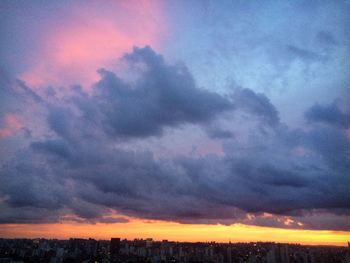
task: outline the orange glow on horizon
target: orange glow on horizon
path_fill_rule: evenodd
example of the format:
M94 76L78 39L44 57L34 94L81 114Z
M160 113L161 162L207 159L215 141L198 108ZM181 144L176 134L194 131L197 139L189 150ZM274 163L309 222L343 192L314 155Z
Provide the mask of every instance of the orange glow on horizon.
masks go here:
M52 224L9 224L0 226L0 236L8 238L40 238L38 237L50 238L67 239L73 237L82 238L109 239L113 237L125 238L130 240L136 238L146 238L151 237L155 240L161 240L166 239L174 241L205 242L213 241L220 242L243 242L270 241L284 243L296 243L314 245L328 245L345 246L350 238L350 232L344 231L308 230L283 229L253 226L238 224L229 226L223 225L187 224L181 224L173 222L159 221L150 221L138 219L133 219L127 223L103 224L60 223Z

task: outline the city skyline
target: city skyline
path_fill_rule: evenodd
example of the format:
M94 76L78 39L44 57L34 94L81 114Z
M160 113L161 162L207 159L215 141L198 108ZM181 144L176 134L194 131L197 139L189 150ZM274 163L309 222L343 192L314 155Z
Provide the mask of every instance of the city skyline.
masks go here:
M261 241L346 246L350 238L350 98L350 2L346 0L332 1L287 0L281 1L204 0L200 1L125 0L49 1L0 0L0 238L42 237L51 238L88 237L100 239L115 236L128 239L153 237L158 240L237 242Z
M173 263L196 263L200 262L207 263L317 263L346 263L350 262L350 254L349 247L315 246L309 246L297 244L266 242L232 243L200 242L193 243L187 242L176 242L169 240L156 241L151 238L128 240L114 237L109 240L103 240L72 238L68 240L38 239L0 239L0 262L34 262L36 263L41 262L70 263L74 262L95 263L147 262L150 263L166 262Z

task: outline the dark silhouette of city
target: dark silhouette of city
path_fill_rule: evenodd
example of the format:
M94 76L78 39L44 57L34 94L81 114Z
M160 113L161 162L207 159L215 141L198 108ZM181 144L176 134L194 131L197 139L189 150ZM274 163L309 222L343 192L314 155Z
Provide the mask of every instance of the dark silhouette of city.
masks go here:
M68 240L48 239L0 239L0 263L44 262L53 263L73 263L77 262L92 263L142 262L157 263L165 262L172 263L197 263L201 262L206 263L350 263L350 245L347 247L325 246L317 246L268 242L232 243L202 242L180 242L164 240L160 241L156 241L151 238L129 240L117 238L113 238L109 241L103 240L72 238Z

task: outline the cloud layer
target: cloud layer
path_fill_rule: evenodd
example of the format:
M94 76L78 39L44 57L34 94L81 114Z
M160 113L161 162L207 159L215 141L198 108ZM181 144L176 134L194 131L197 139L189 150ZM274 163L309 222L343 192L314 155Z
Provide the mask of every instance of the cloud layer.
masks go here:
M39 94L22 82L2 77L1 101L11 102L1 108L2 119L0 131L8 131L1 141L0 200L0 223L37 223L73 220L92 222L125 222L127 216L175 221L183 223L240 223L269 226L314 229L350 230L350 180L349 176L350 168L349 107L336 101L329 105L313 104L305 114L305 128L290 128L280 119L278 111L265 95L245 88L236 88L232 93L225 95L199 88L188 69L182 64L168 64L162 56L148 47L134 49L123 57L132 76L138 76L131 80L104 69L99 69L100 79L88 93L78 85L68 89L48 88ZM203 140L213 140L223 146L223 155L196 155L188 156L179 152L175 156L165 157L158 152L156 157L153 147L141 148L138 143L159 143L178 130L195 129L203 130ZM325 35L321 37L325 41L332 41ZM7 116L17 116L15 121Z

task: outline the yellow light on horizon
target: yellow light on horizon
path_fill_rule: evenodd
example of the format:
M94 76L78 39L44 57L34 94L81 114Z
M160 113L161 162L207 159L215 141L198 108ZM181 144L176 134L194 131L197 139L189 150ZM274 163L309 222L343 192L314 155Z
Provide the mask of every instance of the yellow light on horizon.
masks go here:
M0 225L0 237L11 238L21 237L28 238L36 238L40 237L49 238L67 239L73 237L83 238L108 239L112 237L117 237L129 239L151 237L155 240L161 240L166 239L176 241L201 242L211 241L222 242L254 242L259 241L266 242L271 241L285 243L295 243L315 245L327 245L346 246L350 238L350 231L307 230L291 229L285 229L234 224L229 226L217 224L216 225L196 224L182 224L173 222L150 220L132 219L127 223L104 224L100 223L94 224L84 224L72 222L68 223L44 224L14 224Z

